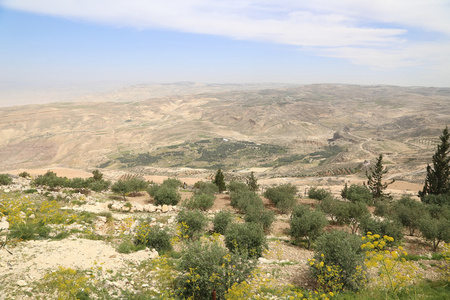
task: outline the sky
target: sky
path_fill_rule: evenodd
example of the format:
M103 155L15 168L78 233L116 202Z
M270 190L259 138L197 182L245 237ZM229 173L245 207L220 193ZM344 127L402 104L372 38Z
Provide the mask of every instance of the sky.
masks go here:
M312 1L292 0L81 0L0 0L0 87L12 100L14 92L37 89L77 88L89 90L95 87L185 81L212 83L262 83L266 82L304 84L314 83L379 84L410 86L431 86L450 87L450 0L316 0Z

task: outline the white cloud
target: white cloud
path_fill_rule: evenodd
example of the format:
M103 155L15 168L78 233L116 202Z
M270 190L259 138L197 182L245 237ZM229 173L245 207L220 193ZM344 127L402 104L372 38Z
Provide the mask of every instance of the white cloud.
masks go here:
M160 28L185 32L225 36L234 39L260 41L305 47L322 55L347 59L356 64L362 64L377 67L398 67L422 64L428 61L435 61L437 57L447 58L447 47L440 47L439 41L428 42L413 40L409 35L410 31L430 32L448 40L450 36L450 2L446 0L373 0L369 1L355 0L317 0L311 1L289 0L231 0L227 1L211 0L60 0L0 0L1 5L9 8L56 16L137 28L142 30Z

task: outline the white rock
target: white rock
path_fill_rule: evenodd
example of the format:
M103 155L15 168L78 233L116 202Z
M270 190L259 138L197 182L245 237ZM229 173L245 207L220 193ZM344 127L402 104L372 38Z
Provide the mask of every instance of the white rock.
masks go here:
M27 282L24 280L19 280L18 282L17 280L17 285L21 287L27 286Z
M3 217L0 221L0 230L4 230L2 229L6 230L9 229L9 223L6 218L7 217Z
M118 203L114 203L111 207L111 209L119 211L120 209L121 211L122 205Z
M98 216L97 218L98 222L106 223L107 222L107 218L104 216Z
M138 211L144 211L144 206L138 203L135 203L134 206L135 210Z
M161 207L161 211L164 213L168 212L169 210L169 209L168 205L164 205Z

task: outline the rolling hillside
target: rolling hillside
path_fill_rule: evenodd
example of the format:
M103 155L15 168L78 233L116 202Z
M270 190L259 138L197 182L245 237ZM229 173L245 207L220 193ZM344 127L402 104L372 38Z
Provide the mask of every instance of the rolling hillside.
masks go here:
M430 160L438 137L444 127L450 123L450 88L431 88L383 86L360 86L324 84L265 89L221 88L204 86L200 89L187 89L185 94L161 96L142 86L120 90L120 101L109 101L112 97L77 103L58 103L0 108L0 170L60 166L84 169L95 168L138 168L142 171L147 167L172 168L222 168L231 170L254 167L265 168L267 173L278 176L345 175L357 172L380 153L384 153L386 163L391 173L401 174L405 179L416 180L423 177L421 171Z

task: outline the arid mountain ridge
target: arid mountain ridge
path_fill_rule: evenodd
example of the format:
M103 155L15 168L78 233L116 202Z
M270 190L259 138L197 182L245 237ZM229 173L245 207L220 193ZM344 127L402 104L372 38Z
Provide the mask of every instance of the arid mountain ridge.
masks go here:
M271 176L298 176L343 175L360 172L368 162L383 153L391 176L413 181L422 181L424 167L430 162L440 133L450 122L450 88L401 87L391 86L367 86L324 84L282 87L258 88L211 87L203 85L192 88L192 83L182 83L186 85L173 94L166 91L166 96L153 87L138 86L120 90L89 102L57 103L0 108L0 169L47 168L58 166L89 170L93 168L126 168L146 173L151 167L153 171L169 168L203 168L210 169L221 167L228 171L250 168L258 168Z

